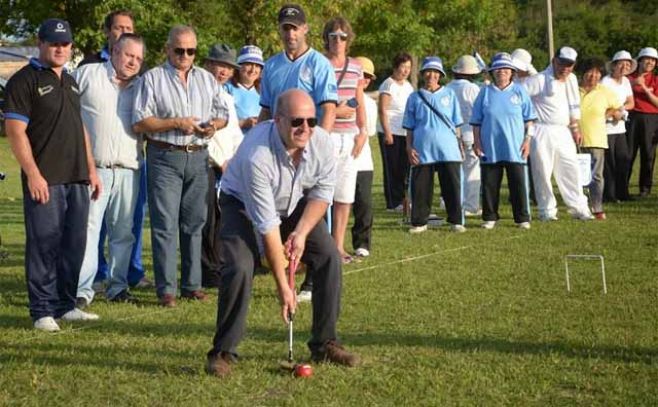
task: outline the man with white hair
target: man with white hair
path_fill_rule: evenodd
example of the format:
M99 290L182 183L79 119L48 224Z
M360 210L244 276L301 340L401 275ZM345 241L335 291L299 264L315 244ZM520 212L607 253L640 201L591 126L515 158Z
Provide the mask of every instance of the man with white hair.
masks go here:
M577 53L573 48L565 46L559 49L546 70L527 79L524 84L533 102L538 118L536 125L536 132L531 142L532 170L540 220L547 221L557 220L557 203L552 189L551 176L554 174L561 195L571 215L576 219L585 220L593 219L587 200L579 181L579 170L576 147L582 140L578 122L580 118L580 98L577 80L572 72L577 58Z
M148 196L152 236L153 260L157 294L161 306L175 308L177 289L177 242L179 238L182 264L181 296L188 299L205 300L207 295L201 290L201 255L202 229L205 223L207 210L205 197L208 189L208 143L215 131L227 125L228 107L223 96L225 91L209 72L193 65L197 49L196 33L189 26L176 26L170 30L166 46L167 59L165 63L145 73L137 92L133 111L133 132L138 133L147 133L147 174Z

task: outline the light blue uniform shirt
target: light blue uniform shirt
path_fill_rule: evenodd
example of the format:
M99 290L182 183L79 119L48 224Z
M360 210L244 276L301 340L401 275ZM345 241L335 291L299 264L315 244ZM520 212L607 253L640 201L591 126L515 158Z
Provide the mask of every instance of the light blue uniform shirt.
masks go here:
M226 91L218 83L212 74L204 69L194 66L189 70L186 87L180 80L174 67L167 61L163 65L153 68L145 73L138 84L132 118L132 125L149 117L154 117L162 119L181 117L198 117L200 124L214 118L228 120L228 106L224 95ZM168 143L178 145L198 144L203 145L208 143L209 139L200 138L195 135L186 135L180 130L174 129L165 132L149 134L149 138Z
M481 145L484 155L481 159L482 164L504 162L525 163L526 161L521 156L520 150L525 134L525 122L537 120L537 116L533 107L531 100L524 87L516 83L512 83L502 91L492 84L482 88L475 102L470 123L481 127L480 132Z
M254 127L239 147L222 178L221 191L238 199L244 204L248 216L261 234L265 234L281 224L281 218L289 217L295 209L299 201L305 196L309 199L320 200L328 203L332 203L336 174L336 162L333 151L333 142L328 133L319 126L314 127L312 136L303 153L302 158L296 170L273 121L269 120Z
M260 95L255 86L250 88L247 88L241 84L235 85L229 82L227 85L228 92L233 96L237 113L238 119L243 120L252 117L258 117L261 109L260 102Z
M420 92L431 105L449 119L455 128L461 126L463 122L458 100L454 92L446 87L441 87L438 91L432 92L422 89L411 94L407 102L402 124L405 129L413 131L413 147L419 155L420 164L427 164L439 162L461 162L462 158L458 140L454 131L430 109L417 93Z
M338 98L337 91L337 85L334 70L328 59L316 50L309 48L305 53L294 60L290 59L284 51L269 58L265 64L261 84L260 106L270 109L273 117L276 108L275 103L277 98L286 90L296 88L302 89L311 96L315 104L317 117L321 120L322 111L320 105L327 102L337 103Z

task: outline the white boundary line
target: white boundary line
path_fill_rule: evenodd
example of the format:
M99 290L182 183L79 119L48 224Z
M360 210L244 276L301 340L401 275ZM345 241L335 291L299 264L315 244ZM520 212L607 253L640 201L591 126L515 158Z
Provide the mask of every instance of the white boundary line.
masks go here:
M360 272L393 265L398 264L415 261L421 259L441 254L460 251L473 248L476 246L470 245L468 246L462 246L454 248L442 250L422 255L416 256L379 264L349 271L343 272L343 275L355 274ZM523 237L522 235L518 235L499 241L502 242L512 240Z

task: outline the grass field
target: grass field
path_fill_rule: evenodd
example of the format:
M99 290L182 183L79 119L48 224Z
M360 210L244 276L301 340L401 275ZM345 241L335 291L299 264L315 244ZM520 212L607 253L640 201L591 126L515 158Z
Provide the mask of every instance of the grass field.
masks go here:
M376 225L371 259L344 268L342 309L339 331L346 346L363 357L363 365L355 370L319 364L312 379L294 379L277 371L278 362L286 357L286 328L281 321L271 277L256 277L246 337L241 346L241 360L232 376L223 382L204 374L205 353L210 348L216 314L216 293L208 303L181 302L176 310L158 308L153 290L135 291L141 305L111 305L100 299L90 307L103 319L89 324L66 324L58 335L31 330L24 277L24 236L19 171L4 138L0 138L0 169L9 175L0 185L0 233L10 258L0 265L0 405L259 405L267 406L290 405L604 405L629 406L658 405L658 203L655 195L645 200L607 206L607 222L575 222L560 208L560 221L547 224L535 221L528 232L514 229L509 206L503 204L505 220L491 232L480 229L478 220L469 220L467 234L453 234L442 228L411 237L399 223L399 215L384 212L379 169L375 179ZM565 291L564 256L568 254L600 254L605 256L608 294L602 295L600 271L597 262L572 262L572 293ZM295 354L306 359L310 312L309 305L301 305L296 326ZM146 234L144 260L152 277L150 243ZM378 156L377 143L372 141L374 156Z

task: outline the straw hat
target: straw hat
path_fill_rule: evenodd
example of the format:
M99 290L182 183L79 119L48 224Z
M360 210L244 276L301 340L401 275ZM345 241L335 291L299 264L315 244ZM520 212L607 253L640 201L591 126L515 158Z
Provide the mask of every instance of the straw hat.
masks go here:
M458 59L456 64L451 69L453 73L467 75L476 75L482 72L478 65L477 61L473 56L469 55L463 55Z

